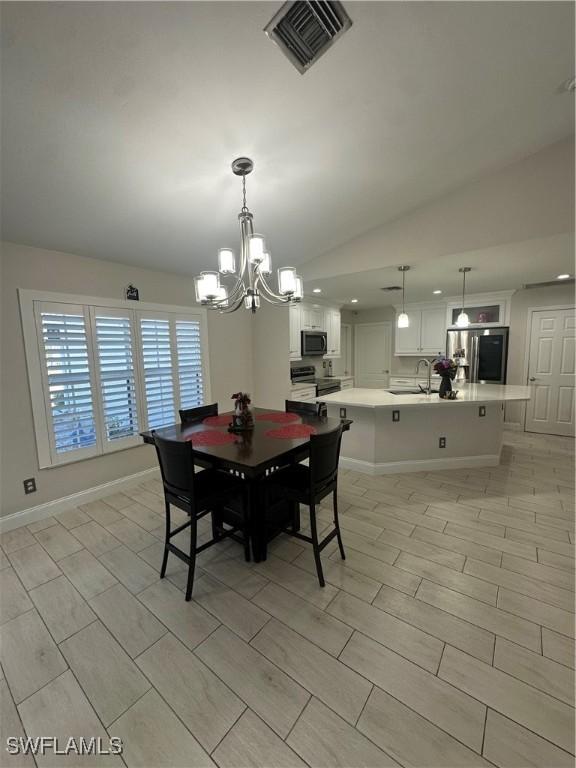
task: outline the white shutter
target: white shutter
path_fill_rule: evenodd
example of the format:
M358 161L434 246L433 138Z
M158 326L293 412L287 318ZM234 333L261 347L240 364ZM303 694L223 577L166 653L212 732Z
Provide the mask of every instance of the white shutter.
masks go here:
M70 461L70 453L74 452L76 459L99 454L94 403L94 381L91 366L92 357L87 314L83 306L45 303L36 304L36 318L45 405L49 433L50 453L54 464Z
M132 313L127 311L96 307L92 311L95 339L96 356L98 364L98 380L100 396L100 407L103 424L103 445L105 452L139 443L139 428L138 403L135 370Z
M176 318L175 327L177 354L177 362L180 402L180 408L191 408L201 406L204 402L203 366L201 342L201 329L199 320Z
M147 418L147 425L149 429L153 429L172 424L176 422L176 402L174 389L173 356L171 337L170 319L166 316L141 314L139 319L140 327L142 366Z

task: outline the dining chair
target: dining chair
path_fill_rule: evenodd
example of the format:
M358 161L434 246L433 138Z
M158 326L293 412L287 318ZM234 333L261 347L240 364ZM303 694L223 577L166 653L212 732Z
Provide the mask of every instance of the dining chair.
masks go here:
M191 441L176 441L163 439L153 431L152 433L160 467L165 499L165 545L160 577L165 577L169 552L173 553L188 565L188 574L186 590L186 602L191 599L196 558L198 553L226 538L232 538L244 544L245 560L250 561L250 546L245 499L245 487L242 481L231 474L212 469L195 472ZM199 520L212 512L212 539L198 547L197 541L197 524ZM170 542L172 538L189 526L191 530L189 554ZM186 512L191 519L172 530L171 525L171 504ZM239 530L243 533L242 538L236 535ZM224 523L232 527L226 529Z
M273 508L274 502L269 491L276 491L279 498L309 507L311 536L307 536L292 528L281 529L285 533L312 544L318 579L321 587L325 586L320 554L329 542L336 536L342 559L346 559L339 526L337 492L338 467L342 433L342 424L335 429L323 434L310 436L309 465L294 464L271 474L264 481L265 490L266 510ZM334 528L319 542L317 531L316 506L331 492L333 497Z
M285 411L288 412L306 416L318 416L318 404L313 403L285 400Z
M190 424L201 420L209 416L218 415L218 403L186 409L180 409L179 412L181 424Z

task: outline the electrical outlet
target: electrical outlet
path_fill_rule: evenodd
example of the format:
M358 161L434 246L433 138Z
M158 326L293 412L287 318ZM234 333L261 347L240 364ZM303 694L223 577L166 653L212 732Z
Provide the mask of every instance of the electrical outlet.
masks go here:
M400 420L400 411L398 410L393 410L392 413L392 421L395 422L399 422Z
M444 449L442 448L446 448L446 437L440 437L439 440L439 448Z
M25 480L24 479L23 483L25 494L35 493L37 489L36 486L35 478L30 478Z
M479 417L484 417L486 414L486 407L482 405L483 406L479 406Z
M344 408L340 408L340 417L341 419L345 419L346 417L346 408L342 407Z

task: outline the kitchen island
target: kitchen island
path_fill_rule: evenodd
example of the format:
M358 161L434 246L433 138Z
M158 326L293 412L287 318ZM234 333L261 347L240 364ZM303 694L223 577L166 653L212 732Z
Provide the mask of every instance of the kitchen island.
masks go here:
M528 401L531 396L530 388L524 386L480 384L457 384L458 396L457 400L441 400L438 395L404 393L395 395L385 390L353 388L327 395L317 400L326 403L329 417L345 417L354 421L354 428L343 437L341 453L341 466L374 475L403 472L430 471L437 469L494 466L499 463L504 425L504 403L512 401Z

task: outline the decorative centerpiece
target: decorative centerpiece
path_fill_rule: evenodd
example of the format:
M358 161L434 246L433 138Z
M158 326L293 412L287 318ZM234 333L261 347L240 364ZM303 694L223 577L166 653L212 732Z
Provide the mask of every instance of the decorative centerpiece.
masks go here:
M441 376L441 381L439 389L439 397L442 399L456 399L457 391L452 392L452 381L456 374L458 367L457 363L452 359L444 357L440 357L435 360L433 364L434 371Z
M250 406L251 400L248 393L239 392L232 395L231 399L235 400L234 412L232 422L230 426L230 431L244 431L254 429L254 418L252 410Z

